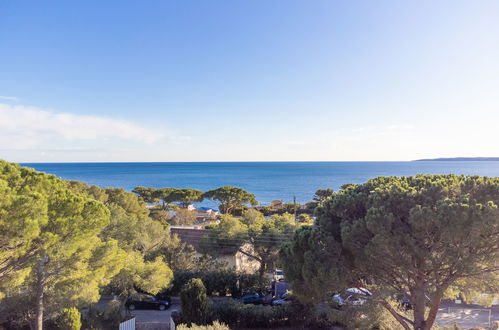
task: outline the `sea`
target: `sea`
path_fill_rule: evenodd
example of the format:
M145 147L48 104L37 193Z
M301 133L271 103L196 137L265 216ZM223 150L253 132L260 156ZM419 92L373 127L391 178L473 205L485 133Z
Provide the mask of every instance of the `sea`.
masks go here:
M240 187L256 195L256 199L265 206L273 200L281 200L288 202L304 203L311 200L316 190L326 188L337 190L345 183L361 183L378 176L407 176L419 174L457 174L499 177L499 161L407 161L405 162L168 162L146 163L28 163L20 164L69 180L77 180L102 187L119 187L129 191L138 186L161 188L165 187L192 188L204 191L230 185ZM213 206L213 202L207 201L200 205Z

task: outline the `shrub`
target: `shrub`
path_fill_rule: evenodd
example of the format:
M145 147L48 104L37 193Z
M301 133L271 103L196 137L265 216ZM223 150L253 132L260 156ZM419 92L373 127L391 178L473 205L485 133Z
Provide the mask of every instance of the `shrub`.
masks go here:
M181 292L181 297L182 315L183 319L189 326L193 323L203 323L205 319L206 315L206 311L208 306L208 298L206 293L206 289L200 278L195 278L190 280L184 287Z
M230 328L226 325L217 321L216 321L211 325L195 325L195 324L191 326L190 327L184 324L181 324L176 327L177 330L190 330L188 329L197 330L230 330Z
M77 308L73 307L71 308L67 308L63 309L62 313L61 313L56 322L58 329L65 330L80 330L80 329L82 325L81 319L81 315Z
M210 321L218 320L228 325L247 328L270 328L280 326L288 325L291 318L291 310L289 305L277 306L246 305L236 300L230 299L211 304L207 314L207 319Z
M258 274L250 274L238 273L232 270L221 270L217 271L195 272L189 271L179 272L175 272L172 288L167 291L171 295L178 295L185 284L192 278L200 278L205 286L208 295L217 295L224 296L228 294L234 297L239 297L242 293L259 290L260 286ZM270 286L270 283L265 283L266 286Z

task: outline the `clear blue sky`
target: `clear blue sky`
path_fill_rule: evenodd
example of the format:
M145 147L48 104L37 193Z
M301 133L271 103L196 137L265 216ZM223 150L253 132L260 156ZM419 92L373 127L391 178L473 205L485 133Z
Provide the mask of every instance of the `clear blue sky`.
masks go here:
M499 1L276 1L86 1L0 1L0 158L15 161L209 161L272 160L405 160L432 157L473 156L499 156Z

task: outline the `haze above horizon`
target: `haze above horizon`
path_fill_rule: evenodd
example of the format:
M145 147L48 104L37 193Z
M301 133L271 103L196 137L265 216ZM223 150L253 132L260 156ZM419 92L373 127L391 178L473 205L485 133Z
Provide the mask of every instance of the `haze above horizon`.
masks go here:
M375 161L408 160L448 157L479 157L499 154L497 124L499 117L499 8L498 1L367 1L345 2L321 1L260 1L242 2L220 1L147 1L93 1L0 2L0 159L19 162L286 161Z

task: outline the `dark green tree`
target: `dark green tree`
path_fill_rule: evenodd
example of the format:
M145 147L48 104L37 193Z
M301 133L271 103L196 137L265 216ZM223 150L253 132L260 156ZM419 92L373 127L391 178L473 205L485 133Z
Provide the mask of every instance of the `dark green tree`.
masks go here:
M161 201L161 205L164 210L174 209L175 207L172 203L176 202L176 198L175 194L176 188L160 188L155 191L154 196Z
M499 269L499 216L499 178L473 177L450 175L420 175L413 177L380 177L359 185L348 185L321 204L317 211L317 225L296 234L294 241L282 250L285 261L286 276L299 288L315 287L317 278L314 274L329 273L338 278L338 283L322 282L324 295L340 290L339 285L368 287L373 293L372 300L381 305L397 320L403 329L429 330L434 323L441 300L448 289L459 280L472 279L477 282L483 281L485 273L497 277ZM413 315L408 315L391 306L390 299L396 294L407 294L413 307ZM305 290L299 290L306 296Z
M81 315L77 308L73 307L71 308L67 308L63 309L56 322L57 328L61 330L80 330L82 325L81 319Z
M197 278L194 278L188 281L182 289L180 294L181 300L182 316L184 320L189 326L194 323L200 324L204 323L208 306L208 298L206 293L206 289L201 279Z
M157 195L157 188L145 187L140 186L133 189L132 192L136 194L140 197L147 203L152 204L156 204L160 201Z
M201 202L203 199L203 192L195 189L175 189L172 194L172 198L175 202L179 202L184 208L188 206L190 204L197 202Z
M3 269L0 278L0 289L10 301L26 301L16 312L33 315L31 321L35 329L42 330L44 320L53 313L69 305L76 305L97 300L99 296L99 287L106 284L123 266L123 257L115 241L104 241L98 236L109 223L109 211L102 203L82 194L74 194L67 183L53 176L4 162L0 162L0 186L4 191L0 204L0 224L2 228L0 257ZM16 209L19 205L30 209ZM16 235L15 228L19 230Z
M242 209L245 205L249 204L255 206L257 203L255 195L248 192L243 189L236 187L229 186L225 186L216 189L205 192L203 196L205 198L213 200L218 201L220 204L219 208L221 212L227 214L231 214L234 210L238 209Z

